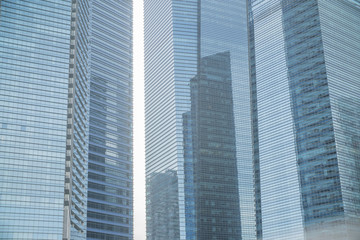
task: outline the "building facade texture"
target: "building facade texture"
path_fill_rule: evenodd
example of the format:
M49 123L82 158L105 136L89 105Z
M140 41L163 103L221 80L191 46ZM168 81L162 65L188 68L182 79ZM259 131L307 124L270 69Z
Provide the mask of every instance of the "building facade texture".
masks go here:
M88 42L88 1L1 1L0 8L1 80L1 160L1 197L0 204L1 220L0 239L85 239L86 235L87 156L88 152L88 114L89 92L88 63L89 49Z
M247 21L246 1L174 0L144 2L145 18L145 95L146 137L147 239L256 239L256 225L253 188L252 153L251 144L251 121L249 83ZM174 210L171 214L161 206L168 206Z
M359 239L360 219L360 169L359 160L360 154L358 142L360 134L359 129L360 51L359 45L360 41L360 1L339 1L330 0L264 1L254 0L248 2L250 52L249 56L251 79L253 138L255 190L257 222L257 234L259 239Z
M132 2L77 0L73 1L35 0L2 0L0 4L0 152L1 159L0 174L0 239L86 239L87 234L89 239L132 239L132 52ZM91 62L91 47L94 48L94 56Z
M88 239L125 240L132 239L132 231L133 219L132 208L133 204L132 199L132 82L132 1L102 0L93 0L91 11L91 47L90 90L89 173L88 195L87 232Z
M193 193L195 205L195 222L194 226L196 239L241 239L240 215L239 203L235 132L233 108L231 64L229 51L208 56L201 58L200 66L201 70L200 74L190 81L191 103L191 124L192 148L189 148L193 155L191 178L188 177L188 172L185 172L185 184L191 183L194 187ZM186 195L190 191L185 191L185 202L191 201L192 198L188 199Z

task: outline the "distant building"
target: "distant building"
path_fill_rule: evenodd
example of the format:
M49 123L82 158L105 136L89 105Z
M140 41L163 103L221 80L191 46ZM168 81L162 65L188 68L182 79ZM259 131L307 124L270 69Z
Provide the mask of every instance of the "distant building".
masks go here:
M152 220L147 222L148 226L147 227L151 231L147 234L151 236L151 239L178 239L179 237L180 230L178 227L179 223L178 212L179 206L177 195L178 197L178 179L175 171L168 170L168 172L155 174L147 186L147 189L153 193L147 200L152 207L148 210L148 214L147 219Z

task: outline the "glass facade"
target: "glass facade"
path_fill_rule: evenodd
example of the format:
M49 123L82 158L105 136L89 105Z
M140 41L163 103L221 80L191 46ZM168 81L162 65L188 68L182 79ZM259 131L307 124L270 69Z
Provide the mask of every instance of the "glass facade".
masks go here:
M360 31L359 27L360 21L360 1L356 0L347 0L339 2L332 0L329 1L319 0L318 4L321 28L329 91L334 131L334 137L337 155L338 167L341 189L343 205L344 219L346 225L342 231L348 239L360 239L360 167L359 163L360 155L358 142L360 137L359 128L359 113L360 99L358 95L360 88L360 50L359 46L360 40ZM334 173L328 171L329 175Z
M178 8L173 9L173 1L146 1L144 3L144 34L145 56L145 92L146 156L146 223L148 240L161 239L180 239L180 224L182 224L181 239L185 239L185 226L184 217L185 213L184 194L184 187L179 188L184 181L184 175L177 158L182 159L182 126L178 126L182 121L176 121L177 114L175 101L174 58L174 45L176 41L173 36L178 32L173 30L173 23L176 19L177 14L189 15L189 22L184 22L183 31L188 32L179 44L186 44L192 52L196 51L197 44L196 39L197 22L196 17L197 5L196 1L179 2ZM188 61L193 70L188 79L196 75L196 54L190 58L185 52L183 58L178 60L184 65ZM156 212L160 205L171 206L176 209L175 214L168 215L163 211ZM166 174L170 175L165 179L172 178L170 186L156 185L159 178L164 178ZM171 198L162 198L160 202L155 201L157 195L166 196L167 192L177 194ZM182 219L179 218L181 210ZM186 84L183 84L185 89L186 92ZM182 89L177 89L178 93ZM181 197L181 206L179 200Z
M17 1L9 1L5 0L0 2L0 97L0 151L1 155L0 186L0 239L67 239L71 238L84 239L86 224L87 144L87 122L88 88L87 65L88 54L87 27L87 1Z
M63 240L68 239L85 239L86 235L87 190L88 150L89 97L90 88L89 75L89 57L90 53L89 38L90 21L89 0L72 1L71 16L70 46L69 67L68 104L67 119L66 157L65 168L65 186L64 209L63 234Z
M39 0L9 1L0 1L0 94L0 150L2 161L0 172L0 239L86 239L132 239L133 232L132 199L132 1L99 1L81 0L69 1ZM90 40L92 49L92 59L90 59Z
M92 0L91 11L91 34L90 107L89 167L87 229L87 239L126 240L132 239L133 234L132 230L133 218L132 208L133 204L132 193L133 180L132 159L132 0L123 1L111 0Z
M260 176L261 198L262 235L263 239L303 239L303 232L301 215L299 183L297 176L297 170L295 150L295 145L293 133L290 99L286 68L286 57L284 49L284 36L282 32L281 11L280 1L252 1L252 9L254 29L256 72L257 128L258 134L259 166Z
M325 1L320 0L302 1L260 1L254 0L249 3L249 28L254 34L250 36L250 46L255 46L249 57L252 63L253 139L254 152L259 149L258 159L259 179L255 173L255 189L261 200L256 202L256 206L260 211L256 213L262 221L258 221L258 236L264 239L349 239L354 240L359 238L359 174L360 170L358 162L359 154L357 144L358 134L356 130L358 125L359 99L355 92L359 91L359 64L360 50L358 46L359 40L360 1ZM254 153L254 164L258 157Z
M252 143L252 153L253 175L254 202L255 211L256 229L256 239L262 239L262 225L261 202L261 191L260 176L259 153L258 124L257 96L256 75L255 47L254 34L254 20L253 16L251 0L248 0L247 3L248 27L248 40L249 48L248 52L249 66L250 93L250 101L251 121Z
M173 0L171 1L145 1L145 96L146 132L147 239L256 239L256 227L253 185L252 156L251 141L251 122L249 81L246 1ZM160 211L161 206L168 206L177 210L170 214L166 210ZM163 198L159 196L169 196L171 192L172 197ZM163 181L159 184L160 179L168 179Z
M228 51L208 56L201 58L200 66L201 70L200 74L190 81L191 101L192 136L193 168L193 177L195 208L196 239L241 239L240 219L236 153L235 128L234 124L230 52Z

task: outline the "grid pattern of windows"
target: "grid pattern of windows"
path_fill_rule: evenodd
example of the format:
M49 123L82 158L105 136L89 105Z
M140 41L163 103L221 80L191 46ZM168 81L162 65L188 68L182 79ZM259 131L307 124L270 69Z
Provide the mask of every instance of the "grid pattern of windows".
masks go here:
M191 106L193 149L193 168L195 196L196 239L202 240L209 239L224 239L233 240L241 238L240 218L237 171L235 133L233 110L232 87L230 56L230 52L223 52L201 58L201 71L200 75L192 79L190 84L191 90Z
M236 151L237 173L232 173L238 176L238 188L240 209L241 229L241 238L249 240L256 238L255 221L254 194L253 187L253 171L251 141L251 125L249 71L249 65L248 54L249 48L248 44L247 15L247 1L240 1L236 0L222 1L202 0L200 12L200 39L199 39L201 59L224 52L229 52L230 63L224 59L218 64L229 64L231 78L232 94L232 105L233 113L229 113L228 118L234 118L234 126L236 146ZM205 75L216 74L212 72L220 71L221 70L215 68L217 71L208 71ZM230 185L237 183L228 183ZM240 232L240 224L238 227ZM200 65L200 72L202 70Z
M62 239L63 221L66 135L67 118L70 28L71 20L71 0L62 1L52 0L43 1L21 0L1 0L0 5L0 151L1 160L0 171L0 239Z
M360 30L359 26L360 22L360 3L358 0L330 1L318 0L322 36L328 83L334 131L338 165L344 212L346 227L342 226L341 232L347 231L346 235L348 239L360 239L360 152L359 143L360 135L359 131L360 107L360 99L359 95L360 89ZM329 176L336 175L328 171ZM345 233L341 238L345 239Z
M92 0L91 28L91 47L90 126L89 151L89 169L87 231L87 239L126 240L132 239L133 232L132 195L132 91L132 0L123 1L111 0Z
M185 200L184 186L182 133L183 133L182 115L185 111L189 111L189 79L196 75L197 53L197 0L182 1L178 0L144 0L145 80L146 149L146 162L147 236L147 240L170 239L186 239L185 218L189 211L185 209L184 198ZM171 214L165 209L160 211L161 206L167 206ZM171 193L172 197L157 197L160 196L169 196ZM162 178L163 182L159 184Z
M297 151L297 158L301 192L304 224L307 239L317 239L312 232L320 234L322 226L328 227L326 223L333 221L337 224L343 220L343 207L336 150L335 145L333 122L330 106L329 93L322 40L320 28L320 21L318 12L317 1L300 1L296 4L284 1L282 5L285 41L287 57L288 76L294 122ZM328 235L328 239L339 239L344 235L344 231L337 231L337 236ZM325 232L320 235L325 238Z
M255 239L255 219L251 149L244 146L251 144L251 130L249 93L248 59L246 1L231 1L183 0L153 1L145 1L145 75L146 141L147 207L147 239L207 239L220 237L239 239L240 233L244 239ZM211 101L222 100L227 107L226 118L213 122L210 117L218 114L218 108L206 111L197 100L196 87L191 87L191 79L202 79L203 76L215 82L221 78L225 82L218 85L224 90L223 94L211 96L206 94L207 85L199 80L203 97ZM206 172L207 166L198 163L211 159L201 149L218 155L212 162L222 171ZM207 126L217 132L230 131L229 139L206 139L212 134L204 130ZM214 182L227 171L232 166L230 176L222 184L227 190L224 194ZM203 146L196 144L196 138L201 135ZM166 206L177 214L170 214L161 206ZM240 218L244 220L244 231L241 232ZM209 60L212 64L205 64L207 57L218 60ZM200 59L204 59L203 69L201 68ZM239 214L239 206L245 210ZM232 216L226 214L232 208ZM201 201L208 201L203 207ZM160 184L160 179L167 179ZM202 103L208 100L201 99Z
M69 72L69 77L67 127L65 181L64 218L64 228L63 239L86 239L86 234L87 188L88 151L89 93L89 65L88 63L90 51L89 44L89 0L72 1L70 43Z
M0 1L1 12L0 49L3 58L0 64L1 94L1 148L1 156L4 156L1 172L1 220L0 238L5 239L68 239L72 238L85 239L86 217L88 110L89 84L88 80L89 6L87 0L71 1Z
M358 95L360 88L358 81L360 74L359 68L360 52L359 45L360 1L315 0L281 1L263 1L253 0L250 4L250 25L254 26L254 38L250 37L255 49L254 59L256 70L252 79L252 94L256 94L253 105L257 106L258 122L254 121L254 151L256 147L256 137L259 141L261 203L256 202L261 208L261 219L258 223L258 230L264 239L273 239L272 234L276 234L276 239L359 239L360 214L359 175L359 111L360 103ZM270 145L275 142L279 142L287 137L296 146L288 149L285 144L278 147ZM274 168L285 152L288 157L281 167L281 173ZM279 198L284 189L289 196L300 191L300 197L287 198L283 195ZM286 185L277 184L270 188L277 180L278 175ZM276 132L270 122L279 117L283 118L276 121ZM271 142L266 143L266 137L271 133ZM279 210L274 206L283 201ZM293 163L294 153L296 158L296 169ZM300 204L301 210L294 214ZM280 209L287 205L286 212ZM276 156L276 161L268 161ZM274 99L282 100L278 104ZM293 208L287 206L292 202ZM280 131L286 127L288 131ZM288 183L293 183L291 189ZM257 119L254 113L253 120Z
M261 195L261 230L263 239L304 239L302 222L301 201L299 182L297 175L296 148L293 130L293 122L287 73L287 67L282 18L281 1L252 1L251 9L253 14L256 78L257 129L258 133L259 167L260 179Z

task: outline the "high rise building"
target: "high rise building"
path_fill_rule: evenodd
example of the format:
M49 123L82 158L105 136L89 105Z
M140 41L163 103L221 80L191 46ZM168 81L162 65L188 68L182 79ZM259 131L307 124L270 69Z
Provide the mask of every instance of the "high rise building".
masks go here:
M92 0L91 31L91 57L90 80L90 113L89 166L87 239L127 240L132 239L133 214L132 209L132 127L132 0L119 1L115 0Z
M132 1L50 0L2 0L0 4L0 193L0 239L87 239L132 239L132 23Z
M256 225L253 188L251 122L249 82L247 18L246 1L231 0L227 1L201 0L172 0L160 1L146 0L144 4L145 46L145 96L146 130L147 240L188 239L256 239ZM171 213L163 206L173 209Z
M235 134L233 107L231 65L230 50L201 58L200 66L201 72L194 78L190 80L191 108L190 114L191 122L190 134L192 139L192 148L184 148L184 154L188 151L192 153L193 158L191 163L186 162L185 166L187 170L192 166L191 172L185 170L185 202L190 202L193 198L195 203L194 208L195 212L194 216L193 239L207 239L211 238L226 239L241 239L239 200ZM193 186L192 192L189 191L188 185ZM189 216L191 212L185 215Z
M88 113L89 91L88 64L89 49L88 30L89 5L87 0L71 1L11 1L5 0L0 2L0 121L0 153L1 157L0 176L0 239L86 239L86 219L88 139Z
M249 17L250 62L252 102L253 136L257 219L258 239L352 239L359 239L360 223L360 150L359 146L360 132L360 99L359 95L360 87L360 2L349 0L299 0L293 1L277 0L271 1L254 0L248 1Z

